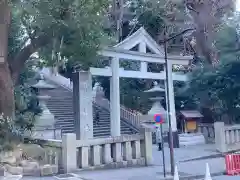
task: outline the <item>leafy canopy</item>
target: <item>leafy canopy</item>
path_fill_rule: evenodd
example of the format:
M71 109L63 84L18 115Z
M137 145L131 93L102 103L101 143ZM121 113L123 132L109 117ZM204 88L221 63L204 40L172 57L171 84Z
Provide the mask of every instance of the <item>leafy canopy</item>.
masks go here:
M34 49L30 52L29 56L38 51L40 58L44 59L46 65L56 65L59 60L67 59L70 61L75 61L84 62L92 60L96 56L96 52L100 47L101 42L106 37L102 29L105 12L109 4L107 0L58 0L54 1L46 0L25 0L21 1L14 1L11 6L13 15L12 32L9 43L9 60L16 58L19 52L25 48L30 44L32 44Z

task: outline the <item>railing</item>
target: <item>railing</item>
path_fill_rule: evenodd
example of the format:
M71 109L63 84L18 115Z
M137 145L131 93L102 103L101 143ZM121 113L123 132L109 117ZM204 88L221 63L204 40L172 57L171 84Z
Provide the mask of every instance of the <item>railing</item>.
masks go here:
M43 73L45 77L61 86L62 86L67 89L72 91L73 90L73 86L69 78L66 78L59 74L54 75L50 69L51 68L44 68L40 71ZM140 117L141 113L139 112L134 112L136 113L131 112L125 107L121 105L120 108L120 117L126 120L131 124L136 127L139 128L141 123L140 121ZM96 101L97 100L93 99L93 103L94 103L109 110L110 110L110 103L108 99L104 98L101 99L103 100L98 101L100 100Z
M62 156L61 140L47 140L47 143L43 144L43 149L44 147L45 153L44 162L45 164L56 165L60 168L61 168L62 160L61 158Z
M49 139L60 140L62 136L62 129L60 128L50 128L38 127L30 131L24 131L24 136L26 137L30 137L36 139L48 140Z
M38 161L41 167L44 167L44 165L48 165L45 167L50 168L47 173L52 173L50 174L44 174L47 175L56 174L62 171L63 167L62 166L62 141L60 140L46 140L38 139L30 140L26 138L25 139L25 143L31 143L28 145L35 144L40 145L43 149L44 150L44 154L39 154L39 158ZM32 158L27 156L30 156L26 153L27 154L23 154L23 158L27 159ZM44 171L43 173L45 173Z
M206 142L209 143L214 143L215 139L214 128L214 124L210 123L202 123L198 124L198 132L202 133L205 138Z
M240 143L240 125L236 125L232 126L226 126L225 129L225 140L226 144L231 144Z
M226 152L238 150L240 149L240 125L225 126L224 123L225 122L216 122L215 124L214 122L215 134L215 139L216 149L221 152Z
M152 141L151 130L147 129L144 129L141 134L127 135L116 137L103 138L82 140L76 140L76 135L72 133L63 135L63 141L62 145L63 151L63 165L65 173L71 172L77 169L94 169L106 167L107 168L117 168L138 165L150 165L152 162Z

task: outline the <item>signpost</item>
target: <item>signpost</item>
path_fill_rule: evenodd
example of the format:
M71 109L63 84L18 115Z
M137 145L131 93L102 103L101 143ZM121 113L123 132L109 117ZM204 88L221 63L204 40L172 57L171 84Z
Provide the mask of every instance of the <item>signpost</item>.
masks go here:
M163 129L162 125L164 122L164 121L161 114L155 114L154 117L155 124L157 128L160 128L161 138L162 153L163 165L163 169L164 177L166 177L165 161L165 157L164 146L163 131Z

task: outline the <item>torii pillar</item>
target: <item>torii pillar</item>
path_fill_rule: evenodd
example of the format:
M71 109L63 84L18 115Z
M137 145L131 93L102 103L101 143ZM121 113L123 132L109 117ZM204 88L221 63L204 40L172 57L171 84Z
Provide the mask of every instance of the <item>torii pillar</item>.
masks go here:
M120 136L121 134L120 108L120 96L119 75L119 58L112 58L111 63L112 75L110 78L110 113L111 119L110 123L111 131L111 136L115 137L116 136Z

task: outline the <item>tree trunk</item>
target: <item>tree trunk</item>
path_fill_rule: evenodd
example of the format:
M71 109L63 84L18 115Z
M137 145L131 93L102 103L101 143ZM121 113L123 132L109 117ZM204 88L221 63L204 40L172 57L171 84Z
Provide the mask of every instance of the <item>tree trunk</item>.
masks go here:
M5 116L12 117L13 113L15 109L14 98L14 89L13 82L12 80L10 71L7 62L3 63L0 63L0 113L3 113L4 115Z
M1 59L0 66L0 113L3 113L4 116L12 117L13 114L15 109L14 102L14 94L13 83L10 70L8 64L7 60L8 52L7 54L8 42L8 28L10 20L10 9L8 5L8 0L4 0L0 2L0 61Z

